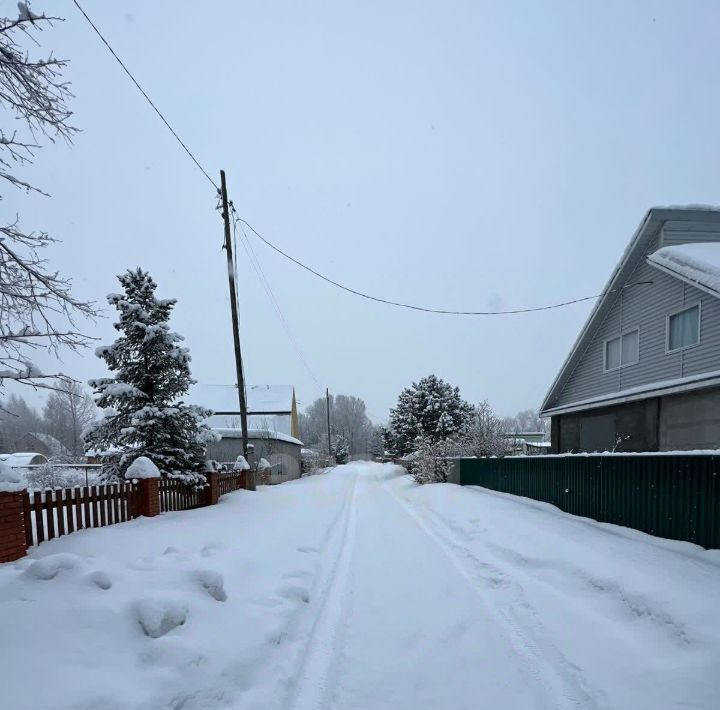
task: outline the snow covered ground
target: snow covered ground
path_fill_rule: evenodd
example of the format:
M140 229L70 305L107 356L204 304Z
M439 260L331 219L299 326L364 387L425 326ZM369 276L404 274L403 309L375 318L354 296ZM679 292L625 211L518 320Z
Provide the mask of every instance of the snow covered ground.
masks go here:
M0 566L0 705L14 710L60 708L117 710L121 708L343 710L588 708L607 709L718 708L720 700L720 553L566 515L549 506L475 488L440 485L417 487L397 466L356 463L283 485L225 495L218 506L78 533L40 545L27 560Z

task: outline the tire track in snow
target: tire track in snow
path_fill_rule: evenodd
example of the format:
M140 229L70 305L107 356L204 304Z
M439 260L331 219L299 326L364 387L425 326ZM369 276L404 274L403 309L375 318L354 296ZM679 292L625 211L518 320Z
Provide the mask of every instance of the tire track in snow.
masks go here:
M291 681L291 688L283 706L288 710L322 710L329 707L334 688L331 679L338 657L342 630L346 627L343 617L356 530L356 497L358 478L356 473L351 490L343 507L345 512L339 518L345 521L340 534L339 552L314 586L323 589L318 608L302 651L302 659L296 672Z
M590 688L580 669L573 665L552 642L544 628L537 612L524 597L521 585L509 578L501 568L484 562L475 557L470 550L451 540L445 535L427 518L423 517L380 480L383 489L414 522L435 544L452 564L486 608L490 616L494 617L505 630L510 641L526 662L529 673L537 684L544 689L549 702L544 703L545 707L556 709L573 708L577 710L606 710L608 706L601 690ZM481 584L486 589L498 588L491 602L481 590ZM508 594L513 596L508 602Z

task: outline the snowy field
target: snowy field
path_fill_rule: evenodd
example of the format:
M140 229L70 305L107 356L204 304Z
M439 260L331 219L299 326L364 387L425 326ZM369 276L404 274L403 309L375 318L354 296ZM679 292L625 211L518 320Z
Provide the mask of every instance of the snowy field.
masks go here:
M62 708L113 710L129 708L308 710L619 709L719 708L720 700L720 553L566 515L546 505L478 489L444 485L417 487L401 469L388 465L356 463L283 485L225 495L218 506L80 532L42 545L20 563L0 565L1 706L12 710Z

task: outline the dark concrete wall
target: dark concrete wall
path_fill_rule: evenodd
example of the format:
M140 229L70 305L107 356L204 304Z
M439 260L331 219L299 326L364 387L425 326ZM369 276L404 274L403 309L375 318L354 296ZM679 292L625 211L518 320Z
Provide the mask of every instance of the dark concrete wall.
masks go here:
M659 427L660 437L659 446L660 450L720 449L720 388L670 396L662 398L660 410Z
M720 388L654 398L607 407L560 415L552 417L551 436L553 453L614 450L627 452L708 449L720 448ZM616 446L616 437L621 437L622 441Z
M658 450L658 398L561 415L552 418L551 437L553 453L599 451L618 451L633 452Z

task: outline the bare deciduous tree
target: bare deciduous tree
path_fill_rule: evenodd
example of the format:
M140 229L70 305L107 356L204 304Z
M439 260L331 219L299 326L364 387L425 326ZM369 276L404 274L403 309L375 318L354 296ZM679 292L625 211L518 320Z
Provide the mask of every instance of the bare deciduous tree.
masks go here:
M466 456L486 457L503 455L507 448L507 441L504 435L503 421L495 414L487 401L483 401L473 407L471 412L464 424L459 441L459 454Z
M63 444L73 457L82 457L84 452L83 432L95 419L97 415L97 409L91 396L76 382L67 380L60 380L57 384L57 389L49 394L44 408L45 430Z
M52 388L45 380L57 376L42 373L29 357L33 350L44 349L54 353L63 348L77 349L87 344L88 338L78 331L75 320L79 317L94 317L97 313L93 304L72 297L70 280L49 269L41 251L56 241L45 232L25 231L17 215L11 222L0 225L0 385L5 379ZM31 163L42 139L70 142L77 129L69 123L71 115L67 102L72 95L62 74L67 62L51 55L44 58L32 58L22 45L31 42L39 47L38 34L62 19L33 13L27 4L20 1L18 18L0 17L0 105L5 111L6 120L13 117L13 129L0 128L0 177L13 188L45 193L17 175L16 171Z

